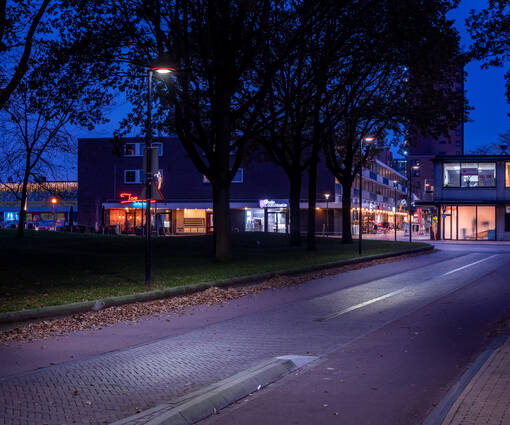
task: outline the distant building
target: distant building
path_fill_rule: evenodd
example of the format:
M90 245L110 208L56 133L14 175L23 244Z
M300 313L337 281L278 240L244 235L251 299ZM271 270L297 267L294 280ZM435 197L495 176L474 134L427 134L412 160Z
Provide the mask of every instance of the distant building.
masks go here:
M109 229L117 227L124 232L139 232L144 219L143 210L146 206L142 196L144 177L142 166L144 140L140 138L124 138L121 146L114 146L112 138L85 138L78 141L78 167L80 224ZM153 144L159 148L160 189L163 199L155 203L153 224L162 234L209 233L213 231L212 188L207 178L198 172L177 137L156 138ZM231 185L231 219L232 231L254 231L289 232L289 181L283 170L272 162L252 160L241 165ZM364 170L363 206L365 231L371 231L378 222L393 223L395 214L399 217L398 223L402 226L405 213L400 206L400 199L406 196L406 178L381 161L375 159L369 169ZM318 169L317 192L317 215L316 232L341 233L341 188L325 165L325 161L320 161ZM302 231L306 230L308 188L305 174L303 181L301 200L301 221ZM352 216L356 221L359 202L359 182L356 181L353 190ZM393 180L399 181L395 187Z
M73 213L77 215L78 209L78 183L75 181L61 181L54 182L29 183L28 190L26 208L26 221L36 221L54 219L68 221L71 207L73 208ZM18 220L19 218L21 191L21 183L14 183L0 183L0 221L6 222ZM55 197L56 203L50 202Z
M467 155L455 156L438 156L434 158L434 191L432 204L438 208L436 234L439 239L450 240L510 240L510 155Z

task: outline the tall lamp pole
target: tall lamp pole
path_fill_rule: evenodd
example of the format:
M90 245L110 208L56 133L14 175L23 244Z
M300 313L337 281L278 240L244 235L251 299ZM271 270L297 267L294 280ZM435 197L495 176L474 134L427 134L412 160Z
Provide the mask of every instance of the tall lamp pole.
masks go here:
M365 136L360 141L360 155L359 186L359 239L358 250L360 256L362 253L362 213L362 183L363 161L363 141L369 143L374 141L376 137L369 136Z
M328 193L327 193L324 195L326 200L326 237L328 237L329 227L329 200L330 194Z
M398 182L397 180L393 180L394 188L394 240L397 241L397 192Z
M152 250L151 239L152 233L151 224L151 208L152 186L153 175L152 170L152 122L151 118L152 114L152 81L153 73L162 74L167 74L176 70L172 68L159 66L157 67L153 67L148 70L148 82L147 105L146 137L145 158L145 167L146 171L145 178L145 198L146 206L145 213L146 217L145 240L145 283L147 287L151 286L152 279L151 272L151 256Z
M56 231L57 227L56 213L55 208L58 201L57 202L57 198L53 197L51 200L52 207L53 211L54 229L52 230Z
M418 170L420 167L416 164L411 166L411 162L409 159L409 174L408 172L409 178L409 183L408 204L408 208L409 230L409 242L412 242L412 210L411 212L412 206L412 174L413 170Z

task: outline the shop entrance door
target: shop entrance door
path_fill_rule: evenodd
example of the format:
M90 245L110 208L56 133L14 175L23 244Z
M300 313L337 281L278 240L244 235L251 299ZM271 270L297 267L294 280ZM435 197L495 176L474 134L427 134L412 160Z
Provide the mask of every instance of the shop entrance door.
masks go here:
M285 209L275 210L268 209L268 231L270 232L287 233L287 224L286 211Z
M443 234L442 240L450 240L457 239L457 206L443 206L441 209L442 225Z

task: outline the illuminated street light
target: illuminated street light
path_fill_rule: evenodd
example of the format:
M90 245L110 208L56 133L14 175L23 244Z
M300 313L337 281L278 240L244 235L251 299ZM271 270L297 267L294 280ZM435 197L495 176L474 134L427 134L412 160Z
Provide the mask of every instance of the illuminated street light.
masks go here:
M325 193L324 196L326 200L326 237L328 237L329 227L329 199L330 195L329 193Z
M56 205L58 202L57 198L53 197L51 200L52 207L53 211L54 227L54 231L56 231L56 213L55 209Z
M145 247L145 280L146 286L151 287L151 238L152 234L151 211L152 181L153 178L152 173L152 122L151 118L152 110L152 80L154 72L160 75L170 74L176 69L160 64L165 60L163 56L155 61L152 67L148 69L148 83L147 106L146 141L145 154L146 183L145 181L146 214Z
M397 194L398 180L393 180L394 190L394 240L397 241L397 218L396 220L397 214Z

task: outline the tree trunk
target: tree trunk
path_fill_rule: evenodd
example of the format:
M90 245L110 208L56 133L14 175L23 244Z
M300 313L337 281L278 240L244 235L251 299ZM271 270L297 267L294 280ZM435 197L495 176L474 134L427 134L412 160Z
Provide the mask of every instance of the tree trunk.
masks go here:
M290 213L290 237L289 242L290 246L300 246L301 244L300 212L301 183L301 174L300 173L289 176L290 186L290 197L289 201Z
M26 213L25 206L27 198L28 182L29 177L29 173L25 171L25 173L22 185L21 201L20 205L18 225L17 234L17 238L24 238L24 229L26 218Z
M215 184L213 186L214 229L215 257L217 261L223 262L231 259L230 214L230 185L222 186Z
M316 219L316 197L317 187L316 189L317 181L317 160L313 160L310 165L308 172L309 179L308 184L309 184L308 191L308 218L307 241L307 249L311 251L316 250L316 239L315 235Z
M349 244L353 243L351 225L351 192L352 184L350 184L348 188L345 183L342 183L342 243Z

